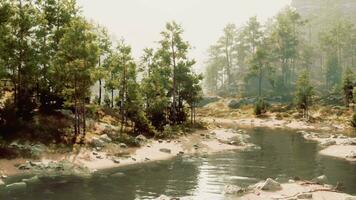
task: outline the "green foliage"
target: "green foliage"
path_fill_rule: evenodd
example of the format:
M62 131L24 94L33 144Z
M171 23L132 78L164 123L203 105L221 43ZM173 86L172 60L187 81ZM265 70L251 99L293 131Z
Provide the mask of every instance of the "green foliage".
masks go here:
M260 98L256 101L254 108L254 114L257 116L259 116L267 112L268 106L268 105L265 101L264 99Z
M304 117L308 117L308 110L312 103L312 97L314 93L313 88L310 83L309 76L307 72L306 71L302 73L298 79L297 84L295 98L296 98L295 102L296 101L297 108L303 111L303 115Z
M352 117L350 121L350 125L354 128L356 129L356 113L353 113Z
M350 106L348 105L353 102L353 93L354 85L353 80L355 80L355 77L353 73L350 69L347 69L344 75L343 84L343 90L345 102L346 106Z

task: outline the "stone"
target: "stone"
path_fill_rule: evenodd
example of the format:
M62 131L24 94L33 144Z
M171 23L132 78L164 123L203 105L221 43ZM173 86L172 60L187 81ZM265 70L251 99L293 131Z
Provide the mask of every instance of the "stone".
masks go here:
M93 137L91 141L91 144L95 147L104 147L105 146L105 142L99 138L95 137Z
M297 199L312 199L313 197L312 193L305 193L297 195Z
M27 188L27 184L24 182L17 182L19 183L15 183L7 185L6 184L6 189L10 192L17 192L23 190L25 190Z
M263 190L272 191L279 190L283 188L281 187L280 183L277 182L270 178L267 178L269 179L265 179L267 180L261 184L259 189Z
M136 139L138 142L143 142L147 141L147 138L143 135L141 134L137 136Z
M321 146L327 147L328 146L336 145L336 141L335 140L331 140L329 139L321 142Z
M26 164L20 164L18 167L19 170L29 170L33 167L28 163L24 163Z
M120 143L119 146L121 148L128 148L128 146L124 143Z
M104 134L100 136L100 140L106 143L108 143L112 142L112 139L106 134Z
M112 159L113 162L117 164L121 163L119 162L121 161L117 158Z
M328 180L326 176L324 175L322 175L313 179L312 180L312 181L317 183L320 184L325 184L327 181Z
M97 156L98 154L98 152L92 152L93 155Z
M159 143L163 143L163 140L159 139L158 141Z
M118 173L111 174L110 177L116 177L114 178L121 177L125 176L125 174L121 172L116 172Z
M146 157L145 160L146 161L150 161L150 159Z
M350 152L350 153L346 155L346 158L355 159L356 159L356 153L353 151Z
M100 155L97 155L96 158L98 159L102 159L104 158Z
M35 177L32 177L28 179L22 179L22 182L24 182L28 185L32 185L36 184L40 182L40 178L39 180L38 176L33 176Z
M244 191L241 187L233 185L226 185L224 189L224 194L239 194L244 192Z
M161 152L170 154L171 152L171 150L166 148L162 148L158 150L161 151Z

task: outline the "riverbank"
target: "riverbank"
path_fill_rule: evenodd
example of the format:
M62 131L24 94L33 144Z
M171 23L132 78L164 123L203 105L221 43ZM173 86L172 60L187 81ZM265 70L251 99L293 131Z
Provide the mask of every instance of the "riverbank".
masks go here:
M356 162L356 138L353 138L342 135L339 135L327 133L320 133L301 131L300 134L302 134L305 139L318 142L320 147L321 147L321 151L319 151L320 154L346 160L352 162Z
M291 181L291 183L280 184L280 188L275 191L273 191L256 188L253 189L246 194L240 197L233 198L231 199L248 200L292 200L302 199L325 200L352 200L356 199L356 197L343 193L337 191L332 186L314 183L310 182L300 181L297 182Z
M82 147L78 146L74 147L72 153L60 154L47 154L39 159L13 159L9 160L5 159L0 160L1 175L3 179L9 176L15 176L29 174L33 173L34 169L47 168L50 162L54 167L56 163L61 164L61 162L71 163L71 168L75 168L79 166L84 169L88 169L90 173L100 170L112 168L116 168L129 165L168 159L179 155L190 154L208 154L221 151L241 149L242 150L254 146L247 143L247 136L242 130L238 131L227 129L215 129L213 130L199 130L174 139L159 140L142 138L141 136L142 143L141 147L128 147L124 144L115 144L108 141L103 148L84 146ZM102 135L101 138L107 138L107 135Z

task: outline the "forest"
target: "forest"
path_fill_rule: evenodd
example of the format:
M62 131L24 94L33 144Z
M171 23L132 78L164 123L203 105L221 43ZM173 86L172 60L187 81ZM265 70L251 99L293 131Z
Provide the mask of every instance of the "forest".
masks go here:
M95 110L101 109L112 110L120 120L120 132L127 131L134 135L143 134L147 136L153 136L163 131L166 125L178 125L189 121L193 123L196 104L202 96L200 83L202 76L193 72L192 67L196 62L188 57L190 45L182 36L184 29L175 22L169 22L161 33L161 38L158 49L147 48L143 51L141 61L136 63L131 54L131 48L124 40L112 41L106 28L90 22L84 18L74 0L20 0L16 1L8 0L2 0L0 6L1 12L0 29L1 33L0 46L0 59L2 87L2 103L0 116L2 135L7 136L15 135L16 131L27 128L29 132L38 132L46 122L40 120L46 115L55 115L66 110L73 114L70 130L72 143L83 142L87 131L87 115L95 115ZM33 134L31 138L36 139Z
M262 108L264 98L280 102L293 104L306 113L313 100L316 104L354 106L356 93L355 84L356 29L353 21L343 16L304 18L299 15L295 9L288 7L281 11L273 18L268 20L265 24L261 24L256 17L252 17L241 27L231 24L226 25L220 38L209 49L209 58L206 63L204 84L208 94L229 97L257 97ZM313 28L317 20L319 28Z
M109 0L101 1L73 0L0 0L0 199L9 200L125 200L154 199L158 200L201 199L273 200L277 199L356 200L356 23L355 19L356 3L352 0L288 0L272 1L248 0L219 1L183 0ZM200 59L198 51L206 53ZM126 35L118 40L116 34Z

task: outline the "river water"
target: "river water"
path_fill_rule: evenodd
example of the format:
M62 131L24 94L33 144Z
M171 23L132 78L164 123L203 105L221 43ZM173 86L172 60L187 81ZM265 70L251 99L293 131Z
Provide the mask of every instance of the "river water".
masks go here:
M226 184L238 185L244 187L269 177L276 178L281 182L286 181L290 178L297 176L304 179L311 179L325 173L330 184L342 183L345 187L345 192L356 195L356 165L349 162L329 157L318 155L318 147L316 143L304 140L302 136L293 131L262 129L249 130L250 142L262 147L247 152L229 151L206 156L188 156L180 157L170 160L126 167L97 174L90 178L66 177L43 180L38 184L30 187L22 193L10 193L6 191L0 192L0 199L10 200L14 199L23 200L117 200L152 199L164 194L168 196L183 197L190 197L194 199L212 199L216 200L229 198L221 194ZM110 176L110 174L119 172L118 176Z

